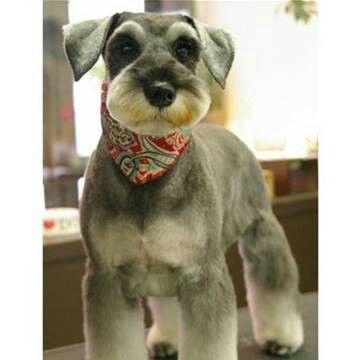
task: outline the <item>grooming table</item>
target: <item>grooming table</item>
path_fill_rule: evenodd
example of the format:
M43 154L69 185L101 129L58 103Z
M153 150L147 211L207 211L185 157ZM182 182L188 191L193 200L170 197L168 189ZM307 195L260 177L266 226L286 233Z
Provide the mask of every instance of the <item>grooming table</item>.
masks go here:
M309 293L302 296L301 304L304 318L305 334L305 343L302 349L294 355L285 359L302 360L318 360L318 312L317 293ZM274 357L262 354L253 339L250 320L247 307L239 309L238 313L239 325L239 339L238 344L239 360L265 360L274 359ZM44 360L83 360L84 356L83 344L76 344L76 345L50 350L44 352Z

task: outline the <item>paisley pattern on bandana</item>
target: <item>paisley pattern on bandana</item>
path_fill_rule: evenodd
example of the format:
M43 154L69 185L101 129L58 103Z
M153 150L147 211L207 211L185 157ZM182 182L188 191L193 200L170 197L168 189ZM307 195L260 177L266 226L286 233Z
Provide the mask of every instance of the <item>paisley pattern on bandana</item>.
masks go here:
M101 110L101 117L103 132L107 141L107 147L112 158L119 167L122 174L128 177L129 181L137 185L141 185L159 178L168 172L175 164L179 157L183 154L191 140L191 136L184 131L177 131L165 136L141 135L134 132L122 126L115 120L110 115L106 105L107 83L102 83Z

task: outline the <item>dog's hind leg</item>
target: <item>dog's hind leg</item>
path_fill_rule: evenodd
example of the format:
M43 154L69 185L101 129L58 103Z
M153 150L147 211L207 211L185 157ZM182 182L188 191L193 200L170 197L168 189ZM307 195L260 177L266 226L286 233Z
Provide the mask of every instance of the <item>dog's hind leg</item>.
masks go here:
M178 300L174 297L148 297L148 304L151 310L153 324L149 331L147 338L147 345L150 355L157 358L165 357L175 355L177 352L177 338L178 316Z
M84 278L83 283L84 316L85 322L84 330L85 336L85 360L147 360L147 355L145 341L143 318L143 310L141 304L138 299L129 299L124 294L118 277L114 274L102 274L89 268Z
M226 266L225 259L218 260L214 258L209 266L210 268L200 270L201 273L189 276L184 280L179 292L179 306L180 310L179 315L179 360L237 360L237 317L236 300L233 285Z
M247 298L252 320L254 335L257 342L266 352L275 355L288 355L298 350L303 342L303 328L301 315L298 309L298 274L297 267L282 227L270 210L260 211L259 218L247 231L244 237L239 243L240 252L244 260L245 283L247 290Z

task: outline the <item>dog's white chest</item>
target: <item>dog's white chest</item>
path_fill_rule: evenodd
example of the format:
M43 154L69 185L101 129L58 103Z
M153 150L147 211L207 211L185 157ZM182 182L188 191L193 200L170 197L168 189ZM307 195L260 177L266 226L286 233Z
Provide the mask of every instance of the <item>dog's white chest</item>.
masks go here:
M109 222L103 225L96 225L92 227L92 238L93 245L105 264L112 269L118 269L128 293L146 296L173 296L176 292L177 270L192 268L196 263L195 259L205 243L201 230L189 226L185 226L170 217L163 217L149 224L143 232L129 221L122 220Z
M189 224L188 226L181 222L173 218L163 216L147 225L143 231L131 222L124 219L109 222L102 225L94 225L92 228L92 234L93 244L105 262L110 266L119 267L125 265L137 265L140 267L149 268L155 264L160 264L174 268L189 266L193 261L199 250L203 247L205 243L201 228L195 228Z

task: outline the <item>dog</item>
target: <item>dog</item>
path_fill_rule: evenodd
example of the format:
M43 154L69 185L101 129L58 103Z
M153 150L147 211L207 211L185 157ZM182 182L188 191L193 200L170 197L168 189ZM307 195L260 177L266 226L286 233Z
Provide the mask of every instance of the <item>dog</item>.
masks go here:
M234 46L229 34L220 29L208 26L185 14L118 13L106 18L64 26L64 48L76 82L103 56L106 74L102 89L102 105L101 114L103 133L87 167L85 184L80 205L81 231L87 255L86 272L83 281L85 351L87 360L146 360L147 356L164 357L177 354L180 360L237 360L237 313L234 289L226 264L224 252L236 241L243 260L248 302L255 340L263 350L272 355L288 355L297 351L303 344L303 325L298 303L298 270L283 230L272 211L258 162L245 144L229 131L219 127L198 123L206 114L210 105L209 85L198 75L200 65L204 65L214 80L223 88L234 58ZM147 297L154 322L145 339L142 303L142 297Z

